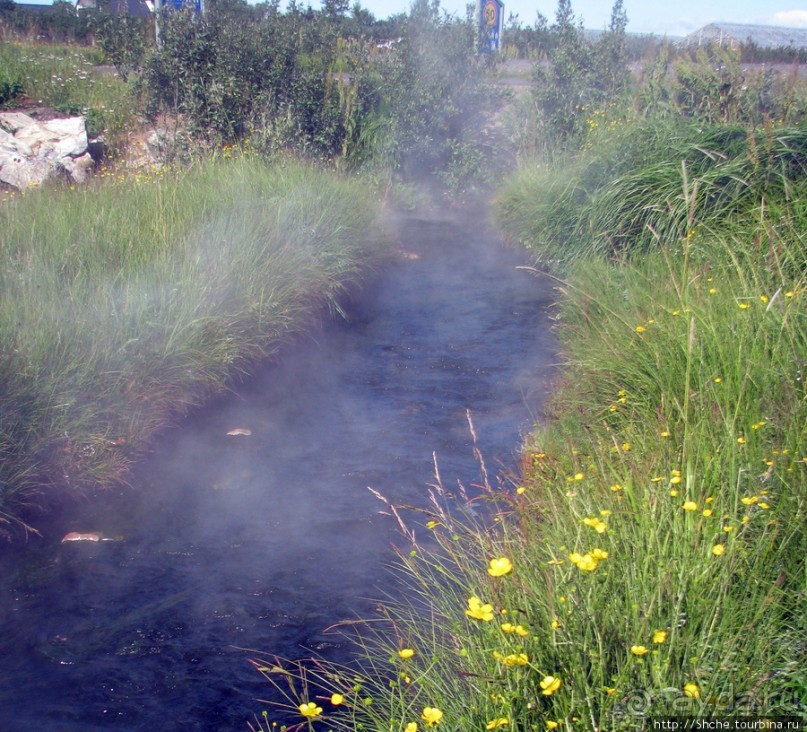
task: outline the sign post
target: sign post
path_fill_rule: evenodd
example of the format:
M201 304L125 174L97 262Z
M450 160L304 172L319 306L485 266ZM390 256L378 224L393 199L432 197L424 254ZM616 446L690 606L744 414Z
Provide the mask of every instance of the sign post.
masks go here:
M504 5L502 0L479 0L479 25L480 51L488 53L494 53L500 51L503 26Z

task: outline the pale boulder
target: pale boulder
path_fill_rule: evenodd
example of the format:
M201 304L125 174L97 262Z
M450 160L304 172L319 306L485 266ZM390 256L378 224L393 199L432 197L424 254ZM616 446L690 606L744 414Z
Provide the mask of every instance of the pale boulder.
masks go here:
M90 175L93 161L87 150L88 144L86 121L84 116L41 121L19 112L0 113L0 182L21 190L38 186L52 178L63 178L70 182L84 183Z

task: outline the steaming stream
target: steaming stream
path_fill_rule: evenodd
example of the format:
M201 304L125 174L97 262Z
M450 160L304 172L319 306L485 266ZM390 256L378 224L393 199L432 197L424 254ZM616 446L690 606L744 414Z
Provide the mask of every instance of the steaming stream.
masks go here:
M366 489L370 485L392 501L425 506L435 450L445 485L479 481L464 413L469 408L489 470L513 466L520 438L533 422L546 392L554 346L547 323L550 284L514 267L521 261L471 221L407 218L401 225L402 247L414 256L387 271L363 292L346 322L332 323L287 351L279 365L269 365L239 390L193 416L166 437L137 473L135 490L113 494L83 506L24 547L5 549L0 559L3 592L0 598L0 727L4 732L126 730L238 731L265 707L254 700L270 693L241 647L298 658L307 647L339 661L346 657L338 637L321 631L341 619L369 613L378 587L392 588L390 543L403 543L393 520L378 513L383 506ZM122 541L58 543L67 531L99 532Z

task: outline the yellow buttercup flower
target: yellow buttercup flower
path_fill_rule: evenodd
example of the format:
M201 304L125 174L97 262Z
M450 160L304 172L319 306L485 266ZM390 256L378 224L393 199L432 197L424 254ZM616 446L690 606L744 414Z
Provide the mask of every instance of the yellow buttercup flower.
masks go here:
M524 666L529 663L529 659L528 655L524 653L514 654L510 654L506 656L494 651L493 656L505 666Z
M663 644L666 640L668 635L666 630L656 630L653 635L653 643L658 644Z
M486 730L492 730L505 725L509 724L509 717L501 717L496 719L489 721L486 726Z
M607 529L607 524L600 519L596 517L587 517L581 520L583 524L592 528L598 533L603 534Z
M398 651L399 657L403 659L408 659L414 656L415 652L412 648L404 648Z
M425 707L422 713L422 719L427 723L429 727L436 726L442 720L443 712L439 708Z
M702 516L706 517L710 517L714 514L712 509L704 509L702 512Z
M337 693L332 694L330 701L332 705L336 706L341 705L344 701L344 695Z
M696 502L689 500L684 502L682 506L683 510L688 511L693 511L697 510L698 506Z
M314 718L322 714L323 709L314 702L306 702L299 705L298 710L304 717L309 718Z
M539 684L542 690L542 694L546 696L550 696L560 688L562 683L561 678L549 675L544 677L540 684Z
M474 619L484 621L490 621L494 618L493 605L486 603L484 605L478 597L472 596L468 601L468 609L464 610L466 615Z
M690 683L685 684L683 689L685 694L688 698L694 698L696 699L700 697L700 691L698 685L692 682L688 682Z
M495 558L489 561L488 574L494 577L499 577L507 574L511 572L513 568L511 561L506 557L501 557L499 558Z
M515 625L511 623L503 623L501 628L504 633L520 635L518 636L525 637L529 635L529 631L521 625Z
M726 547L722 544L717 544L712 547L712 554L715 556L722 556L725 552Z
M553 720L547 720L545 724L547 730L553 730L558 728L559 727L559 723Z
M406 726L404 732L416 732L418 731L418 727L417 722L409 722Z
M642 656L649 652L649 649L642 645L633 645L630 649L632 654L638 656Z
M744 497L741 499L741 503L747 506L753 505L759 501L759 496L754 495L756 496Z
M561 622L557 619L553 619L551 622L551 629L556 630L561 627Z

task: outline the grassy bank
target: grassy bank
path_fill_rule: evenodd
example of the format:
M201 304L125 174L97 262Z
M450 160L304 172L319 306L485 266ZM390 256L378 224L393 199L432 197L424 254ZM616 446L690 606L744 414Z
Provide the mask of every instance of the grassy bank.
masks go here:
M384 251L377 205L370 192L358 184L293 163L268 165L254 158L211 161L181 172L157 172L99 181L80 190L55 189L28 193L0 206L0 454L0 515L15 516L23 503L46 503L63 493L126 479L128 466L158 430L275 351L326 307L337 309L340 293L363 276Z
M565 360L564 376L550 404L551 417L525 444L523 470L505 490L482 490L475 514L456 509L439 486L429 515L404 518L411 543L400 554L404 587L355 636L360 645L359 672L317 662L291 666L272 658L256 662L304 728L321 720L324 728L352 730L618 730L647 729L650 716L804 715L805 708L805 472L805 271L803 176L776 161L747 170L738 194L709 171L689 175L680 158L663 159L664 144L644 158L628 133L578 158L572 171L603 171L577 200L555 179L571 171L533 167L517 178L501 199L501 222L560 269L558 319ZM708 144L724 137L718 129L702 131L704 156L737 167L760 139L771 139L771 162L778 142L788 139L787 150L800 150L805 132L764 130L743 137L734 158ZM540 218L544 212L579 222L608 219L608 191L631 189L634 238L620 238L621 228L564 225ZM627 159L618 176L604 175L614 149ZM670 185L637 185L654 176ZM271 730L271 714L259 726Z

